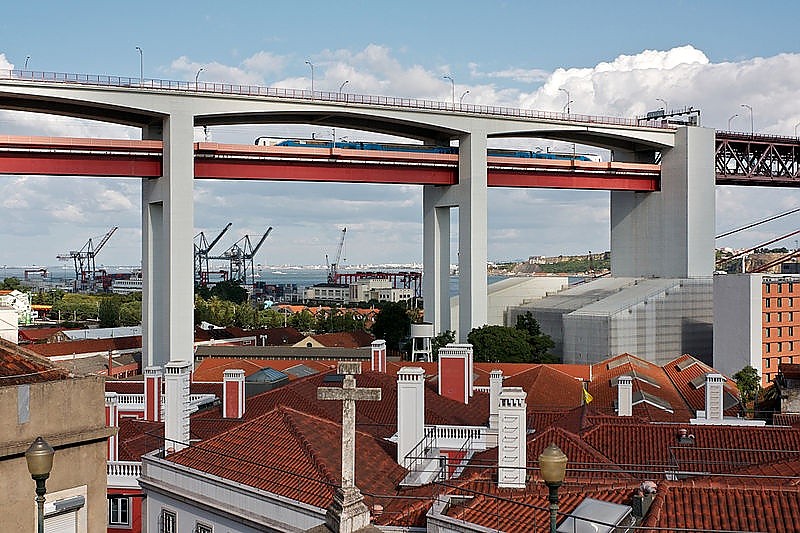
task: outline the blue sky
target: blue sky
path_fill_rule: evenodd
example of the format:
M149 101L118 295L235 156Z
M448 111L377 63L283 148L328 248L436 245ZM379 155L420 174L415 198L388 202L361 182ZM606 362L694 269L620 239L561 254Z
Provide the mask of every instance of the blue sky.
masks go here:
M466 102L561 111L566 87L570 92L573 112L629 117L660 106L659 98L676 107L691 105L701 109L704 127L749 131L749 117L741 104L752 105L756 131L791 135L800 121L800 41L797 37L800 2L773 2L761 6L745 1L592 1L550 2L488 1L390 2L341 0L325 2L84 2L11 3L0 13L0 68L22 68L28 55L30 70L138 76L140 45L145 77L189 80L203 67L200 80L310 88L309 60L315 64L315 89L335 91L347 79L347 91L449 100L451 87L442 75L451 75ZM211 235L231 220L230 243L244 234L258 235L269 225L276 227L260 260L270 264L319 264L335 248L341 226L348 226L348 262L353 263L421 261L421 189L413 187L277 184L201 183L195 187L196 228ZM51 264L64 247L73 248L119 224L102 260L110 264L137 264L141 253L137 181L0 177L0 204L9 222L0 227L0 264ZM489 256L493 261L609 249L608 193L600 192L493 190L490 194ZM720 231L799 205L800 195L792 191L720 187L717 193L717 227ZM137 138L138 132L127 128L0 111L0 133ZM212 141L250 143L257 135L309 136L311 128L300 126L211 128ZM787 218L717 243L721 246L751 246L793 229L797 221ZM521 146L569 147L535 141ZM366 139L366 132L336 132Z

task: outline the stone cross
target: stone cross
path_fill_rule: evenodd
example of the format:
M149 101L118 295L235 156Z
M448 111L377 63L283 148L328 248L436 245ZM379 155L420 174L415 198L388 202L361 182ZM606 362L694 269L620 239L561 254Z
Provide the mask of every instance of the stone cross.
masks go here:
M342 469L341 487L334 496L334 502L328 512L326 523L335 533L344 533L357 530L369 524L369 511L363 503L363 497L355 484L355 444L356 440L355 427L355 402L364 400L369 401L377 401L381 399L381 388L358 388L353 374L360 374L360 363L349 363L341 362L338 367L338 372L344 375L342 387L319 387L317 391L317 400L335 400L342 401Z

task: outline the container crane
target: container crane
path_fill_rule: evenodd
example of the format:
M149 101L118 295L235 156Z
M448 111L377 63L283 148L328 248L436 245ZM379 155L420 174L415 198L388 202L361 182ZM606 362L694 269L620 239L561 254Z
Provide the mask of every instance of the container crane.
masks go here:
M219 256L209 257L209 259L229 261L229 280L243 284L254 283L255 272L253 259L268 236L271 232L273 228L269 227L254 248L252 245L248 234L236 242ZM250 273L250 280L248 283L248 269Z
M194 273L195 283L205 286L208 282L209 274L209 254L211 250L219 241L232 225L230 221L222 230L213 241L209 244L203 231L195 236L194 253Z
M329 262L328 256L326 253L326 262L328 269L327 283L338 283L339 274L338 272L338 268L341 258L347 229L345 226L342 230L334 262Z
M74 287L76 291L94 291L96 286L96 276L97 272L95 262L95 257L100 251L119 227L114 225L102 238L95 248L92 238L79 250L57 255L57 259L61 261L73 260L74 264L76 278Z

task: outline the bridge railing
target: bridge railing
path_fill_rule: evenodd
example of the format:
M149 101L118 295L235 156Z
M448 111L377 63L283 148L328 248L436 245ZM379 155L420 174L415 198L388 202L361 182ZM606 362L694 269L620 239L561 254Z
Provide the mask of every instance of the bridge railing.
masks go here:
M652 122L643 125L636 119L542 111L526 109L447 102L412 98L366 95L351 93L316 91L210 82L198 82L115 76L0 69L0 79L116 87L124 87L174 91L311 100L328 102L445 111L484 115L578 122L603 125L641 127L657 129L674 129L674 125Z

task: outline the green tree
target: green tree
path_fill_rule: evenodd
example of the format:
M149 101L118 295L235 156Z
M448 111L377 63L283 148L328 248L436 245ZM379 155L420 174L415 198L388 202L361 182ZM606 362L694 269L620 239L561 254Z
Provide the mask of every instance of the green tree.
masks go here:
M316 326L316 320L312 314L307 310L303 309L301 312L293 314L288 321L289 325L302 332L309 332L314 330Z
M455 343L455 332L451 330L446 330L438 335L434 336L431 341L432 353L434 360L438 360L438 353L439 349L445 346L450 343Z
M756 369L749 365L736 373L732 376L736 383L739 390L741 400L746 409L751 409L746 407L757 398L761 388L761 379Z
M2 286L0 286L0 289L5 290L22 290L21 283L19 279L15 277L8 277L3 280Z
M385 340L388 349L398 350L402 341L409 335L410 331L411 319L407 313L404 305L399 303L387 302L381 305L372 326L372 332L377 338Z
M554 341L547 335L541 332L540 325L535 319L530 311L522 315L518 315L515 328L525 332L529 335L529 341L532 351L532 362L537 363L553 363L557 362L557 358L550 354L550 350L552 350L555 345Z
M141 324L142 311L141 300L134 300L121 304L119 314L121 326L135 326Z
M219 298L219 299L239 304L246 302L248 298L246 289L234 281L228 280L216 284L210 291L211 296Z
M532 362L532 349L529 339L529 334L525 331L509 327L493 325L486 325L471 330L468 336L468 342L473 345L474 355L474 360L482 362L517 362L528 363Z
M120 326L121 324L120 316L121 306L120 302L113 298L102 298L99 304L98 313L99 327L104 328L111 328Z

